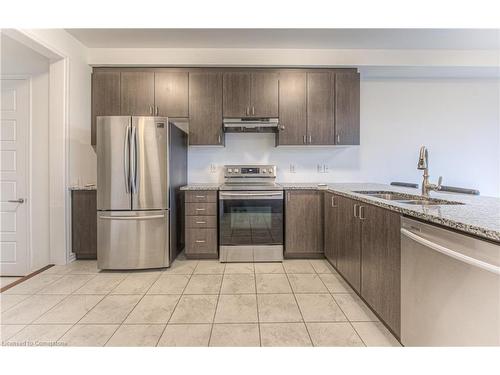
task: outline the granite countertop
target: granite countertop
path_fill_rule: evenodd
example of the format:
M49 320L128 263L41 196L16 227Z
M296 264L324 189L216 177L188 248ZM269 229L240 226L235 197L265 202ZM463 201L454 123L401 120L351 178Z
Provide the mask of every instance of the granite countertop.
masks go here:
M189 184L181 187L180 190L187 190L185 191L194 190L218 190L221 184L219 183L192 183L194 184Z
M393 191L413 195L422 196L419 189L400 187L383 184L369 183L278 183L286 190L326 190L350 198L398 212L404 215L417 218L431 223L435 223L496 242L500 242L500 199L492 197L473 196L443 192L430 192L431 198L460 202L462 205L442 205L434 206L412 205L382 199L360 194L354 191ZM181 188L181 190L218 190L221 184L213 183L206 184L190 184Z

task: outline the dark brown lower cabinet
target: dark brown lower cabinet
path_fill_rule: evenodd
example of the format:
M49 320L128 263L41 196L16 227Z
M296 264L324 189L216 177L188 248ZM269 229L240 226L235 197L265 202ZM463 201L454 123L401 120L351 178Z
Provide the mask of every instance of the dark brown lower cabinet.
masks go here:
M385 209L370 205L362 204L360 213L362 225L362 233L361 240L362 246L361 273L361 294L365 301L370 305L398 337L400 333L400 264L401 255L400 250L400 215Z
M325 191L324 200L325 238L325 256L330 262L361 296L393 332L396 336L400 336L400 214L378 207L331 193Z
M356 210L359 205L357 201L343 197L334 195L335 205L333 209L337 211L336 215L337 221L333 229L336 240L333 245L336 246L336 268L358 293L360 292L361 280L361 222L357 217Z
M323 257L323 205L322 192L311 190L289 190L285 192L286 196L285 203L285 257Z
M218 258L217 223L217 191L185 191L185 254L187 258L192 259Z
M71 206L72 210L71 215L71 220L72 231L71 235L72 241L72 250L76 255L77 259L97 259L97 197L96 190L72 190L71 194L72 198Z

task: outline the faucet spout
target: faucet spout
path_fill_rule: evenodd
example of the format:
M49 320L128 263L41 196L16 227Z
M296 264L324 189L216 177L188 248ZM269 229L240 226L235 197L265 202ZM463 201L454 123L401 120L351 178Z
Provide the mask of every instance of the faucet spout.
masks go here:
M422 170L424 170L428 168L428 152L425 146L421 146L419 154L419 158L418 162L417 169Z

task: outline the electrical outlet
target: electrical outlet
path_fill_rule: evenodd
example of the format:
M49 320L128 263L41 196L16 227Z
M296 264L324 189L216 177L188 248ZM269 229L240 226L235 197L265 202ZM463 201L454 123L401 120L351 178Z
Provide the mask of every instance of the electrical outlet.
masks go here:
M289 167L289 172L292 173L296 173L295 170L295 166L294 164L290 164Z
M318 173L322 173L322 166L319 164L317 164L317 171Z
M209 169L210 173L216 173L217 171L217 169L215 165L214 164L210 164Z
M328 173L329 171L328 165L323 165L323 173Z

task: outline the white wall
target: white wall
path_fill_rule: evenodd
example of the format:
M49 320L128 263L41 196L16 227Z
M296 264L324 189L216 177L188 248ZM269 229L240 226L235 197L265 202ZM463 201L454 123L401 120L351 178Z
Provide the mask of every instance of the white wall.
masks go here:
M421 171L416 170L419 146L425 145L429 148L430 172L433 182L442 174L444 184L480 189L482 195L500 196L500 160L499 79L384 79L361 80L361 146L339 147L274 147L274 136L267 134L226 134L226 148L206 147L189 147L189 182L221 181L221 165L235 163L272 163L278 165L278 181L325 182L377 182L386 183L393 181L421 182ZM327 165L330 173L317 173L317 164ZM210 163L218 167L216 173L210 173ZM289 172L289 164L295 164L295 174Z
M31 195L30 199L31 219L31 227L30 236L31 248L30 271L36 270L48 264L50 260L49 235L49 188L48 139L49 117L48 113L49 103L49 60L21 44L3 35L1 35L1 75L26 75L31 77L31 106L32 110L31 117L31 154L30 161L31 169L29 178Z

